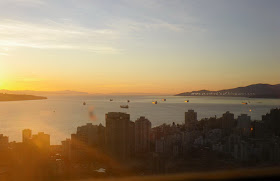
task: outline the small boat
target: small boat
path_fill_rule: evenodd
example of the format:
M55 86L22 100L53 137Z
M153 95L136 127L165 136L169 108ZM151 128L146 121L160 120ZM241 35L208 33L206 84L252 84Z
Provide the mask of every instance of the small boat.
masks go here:
M83 102L83 105L86 105L86 102Z
M242 104L247 105L249 103L245 102L242 102Z
M162 99L162 101L166 101L166 99Z
M154 101L151 103L156 104L157 104L157 101Z
M190 100L185 100L186 103L190 102L188 101Z
M120 108L129 108L129 106L127 105L120 105Z
M128 104L130 101L131 100L127 100Z
M113 99L110 99L110 101L113 101Z

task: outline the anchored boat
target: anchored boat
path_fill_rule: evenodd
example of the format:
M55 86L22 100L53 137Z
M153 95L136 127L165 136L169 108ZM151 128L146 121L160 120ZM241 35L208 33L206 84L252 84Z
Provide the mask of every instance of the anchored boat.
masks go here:
M120 105L120 108L129 108L129 106L127 105Z

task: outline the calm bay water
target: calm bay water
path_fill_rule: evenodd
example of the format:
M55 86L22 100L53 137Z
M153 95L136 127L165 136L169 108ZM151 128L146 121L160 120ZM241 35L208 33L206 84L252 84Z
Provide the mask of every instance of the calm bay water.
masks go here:
M185 103L186 97L164 96L51 96L46 100L27 101L5 102L0 102L0 133L9 136L9 141L21 141L21 131L29 127L35 133L42 131L51 135L51 144L60 144L60 141L70 137L70 133L75 133L77 127L90 122L94 124L105 123L105 114L108 112L125 112L131 114L131 120L135 121L138 117L143 116L147 117L152 122L152 126L156 126L165 123L184 123L184 112L190 109L194 109L198 114L198 119L217 115L219 118L224 112L229 111L235 114L235 118L242 113L248 114L255 120L260 120L262 115L267 113L272 108L280 107L280 99L253 99L243 98L221 97L188 97L189 103ZM97 120L91 120L88 112L93 109ZM126 105L129 98L129 109L121 109L119 105ZM159 101L157 105L151 103L155 100ZM240 103L250 101L247 106ZM167 98L166 102L161 101L162 98ZM110 102L110 98L115 100ZM86 105L82 104L86 101Z

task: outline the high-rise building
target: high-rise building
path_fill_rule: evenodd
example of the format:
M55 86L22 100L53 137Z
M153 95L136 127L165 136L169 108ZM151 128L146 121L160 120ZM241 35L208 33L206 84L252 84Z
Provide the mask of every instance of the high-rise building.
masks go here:
M50 149L50 135L46 134L43 132L38 132L38 134L37 135L33 135L32 138L32 142L37 148L42 150L49 151Z
M234 114L229 112L228 110L227 112L223 114L222 118L229 120L234 120Z
M280 136L280 109L278 108L274 109L271 109L269 114L268 112L267 114L262 116L262 122L263 120L265 124L267 127L267 128L271 129L273 133L274 134L278 136Z
M91 124L93 123L87 123L86 125L78 127L77 130L77 137L79 138L79 142L80 141L87 145L92 145L97 142L98 137L97 136L97 131L98 133L97 129L98 127L94 125Z
M78 137L77 134L71 134L70 151L69 157L71 161L80 161L84 158L84 154L82 154L82 149L83 151L84 144L80 142Z
M196 121L197 123L197 112L194 112L194 110L188 110L188 112L185 112L185 125L188 126L191 124L195 123Z
M131 151L132 147L131 145L132 143L131 134L135 131L131 130L134 126L132 124L130 120L130 115L125 113L117 112L110 112L106 114L106 147L108 152L113 156L118 159L126 159L130 157L132 150Z
M228 110L226 113L225 112L221 118L221 128L224 129L232 129L235 125L234 114L229 112Z
M22 132L22 142L25 143L29 142L31 140L32 136L32 130L28 129L24 129Z
M145 152L149 152L150 150L150 145L151 139L150 141L151 127L151 122L147 119L145 117L141 117L135 121L135 151L139 153Z
M78 127L77 130L76 134L72 134L71 137L71 150L70 159L76 161L80 161L84 160L85 162L90 156L93 160L95 156L92 156L88 155L90 149L101 150L105 149L104 148L105 142L105 128L102 124L96 125L91 124L93 123L87 123L86 125Z
M129 121L129 142L130 152L130 156L134 156L135 154L135 122L131 121Z
M71 140L69 139L65 139L67 140L61 141L62 149L62 156L66 159L70 159L71 146L70 148L71 144Z
M8 147L9 141L7 140L9 140L7 136L5 136L2 134L0 134L0 150L4 150L8 149Z
M77 136L79 140L80 141L89 146L99 147L103 147L105 140L105 128L102 124L96 125L91 124L93 123L87 123L86 125L78 127L77 130Z
M264 121L256 121L252 122L252 127L251 132L253 137L257 139L262 139L267 138L265 139L270 138L273 134L273 133L267 126Z
M246 114L240 114L242 115L238 116L237 121L237 127L240 131L241 130L242 135L247 136L249 136L251 129L251 117Z
M98 130L97 134L98 140L98 144L101 149L104 149L105 145L105 130L106 130L104 126L100 123L98 126Z

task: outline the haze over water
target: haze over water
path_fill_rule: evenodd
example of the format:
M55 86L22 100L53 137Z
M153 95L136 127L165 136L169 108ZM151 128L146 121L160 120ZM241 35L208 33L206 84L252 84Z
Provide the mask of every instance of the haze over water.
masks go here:
M165 123L169 124L173 122L180 124L184 122L184 112L190 109L194 109L198 114L198 119L215 116L220 117L224 112L229 111L235 114L235 118L242 113L250 115L253 120L261 120L261 116L269 112L271 108L280 107L280 99L254 99L231 97L194 97L158 96L50 96L47 100L31 101L0 102L0 132L5 135L9 136L9 140L21 141L21 131L26 128L30 128L35 133L42 131L51 135L51 144L60 144L60 141L70 137L71 133L75 133L78 126L86 125L86 123L101 124L105 125L105 113L115 111L129 113L133 122L139 117L143 116L147 117L152 123L152 127ZM93 106L96 120L90 120L89 111ZM126 105L129 98L129 109L121 109L119 105ZM156 100L159 102L156 106L151 102ZM243 105L242 102L247 102L251 102L247 105ZM162 98L167 98L166 102L161 101ZM188 99L189 103L183 102ZM112 103L108 100L112 98ZM86 105L82 104L86 101Z

